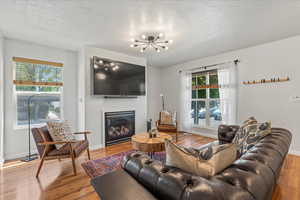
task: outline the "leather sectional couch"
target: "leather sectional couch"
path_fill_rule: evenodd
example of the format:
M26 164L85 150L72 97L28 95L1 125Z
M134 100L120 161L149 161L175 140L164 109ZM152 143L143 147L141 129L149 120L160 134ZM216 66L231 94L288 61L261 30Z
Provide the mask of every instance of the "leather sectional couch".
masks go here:
M222 172L215 176L208 179L185 172L180 169L167 166L158 161L150 159L147 155L137 152L124 157L122 165L123 169L92 179L92 184L102 200L115 200L119 199L142 200L152 200L156 199L165 200L271 200L273 191L280 173L285 158L288 152L292 137L291 133L287 130L279 128L272 128L272 133L265 137L257 144ZM234 127L220 127L219 132L219 137L220 143L226 143L231 142L237 129Z

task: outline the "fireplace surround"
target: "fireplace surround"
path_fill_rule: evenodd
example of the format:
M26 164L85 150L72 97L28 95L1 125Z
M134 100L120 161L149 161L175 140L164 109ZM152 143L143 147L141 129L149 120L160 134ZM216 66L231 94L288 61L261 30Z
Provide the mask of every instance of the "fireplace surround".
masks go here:
M135 134L135 111L131 110L132 111L126 111L106 112L104 113L105 137L105 146L107 146L126 141L130 140L131 136Z

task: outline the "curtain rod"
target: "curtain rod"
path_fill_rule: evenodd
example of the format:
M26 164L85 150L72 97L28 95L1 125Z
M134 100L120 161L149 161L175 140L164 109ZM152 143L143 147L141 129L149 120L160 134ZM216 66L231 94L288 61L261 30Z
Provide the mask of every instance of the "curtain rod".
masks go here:
M210 65L208 65L200 67L187 70L185 71L193 71L198 69L202 69L206 70L207 68L214 67L220 65L226 64L229 63L234 62L235 66L236 65L241 61L237 59L234 59L236 60L224 62ZM180 73L184 70L179 70L179 74Z

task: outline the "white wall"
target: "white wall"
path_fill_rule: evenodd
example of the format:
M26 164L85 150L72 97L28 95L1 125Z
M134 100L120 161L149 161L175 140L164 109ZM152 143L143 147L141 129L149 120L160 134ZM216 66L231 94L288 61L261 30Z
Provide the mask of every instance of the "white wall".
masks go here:
M83 56L84 63L83 61L79 66L79 70L81 73L79 74L81 82L79 83L80 87L79 95L79 110L85 113L85 122L79 122L80 124L84 124L86 130L92 131L92 133L89 137L90 144L92 149L99 148L104 146L103 135L103 112L115 111L119 111L134 110L136 111L136 133L144 132L146 130L147 110L147 96L140 96L136 99L104 99L104 98L91 95L91 79L92 81L91 72L90 59L94 56L136 64L145 66L147 61L143 58L138 58L115 52L105 50L98 48L91 47L87 47L80 51L80 56ZM78 59L82 61L82 57ZM81 77L85 77L84 79Z
M58 49L54 48L21 41L9 39L5 39L5 60L4 64L5 76L5 130L4 139L5 159L11 159L27 155L28 148L27 137L28 139L27 129L15 129L15 120L16 116L15 107L13 99L13 67L12 58L13 56L37 59L49 61L62 62L64 65L64 77L63 75L64 83L63 100L64 118L70 121L71 125L74 130L77 130L77 107L78 103L77 94L77 87L78 83L77 79L78 65L78 56L76 52ZM36 149L35 144L32 139L32 150Z
M162 78L163 93L167 96L169 106L173 109L180 110L179 101L179 94L178 90L179 86L179 70L191 68L228 61L238 58L241 62L238 67L239 71L239 90L238 119L240 122L250 116L254 116L260 121L264 121L271 120L273 127L281 127L289 129L293 135L293 139L291 149L294 153L300 153L300 119L299 115L300 111L300 103L291 102L290 98L296 95L300 96L300 61L299 57L300 47L300 36L248 48L239 50L201 59L178 65L162 69ZM279 83L252 85L244 85L240 82L248 80L259 80L263 78L268 79L276 77L287 77L288 75L292 81Z
M161 99L160 94L162 93L161 82L161 77L162 79L161 73L161 69L148 66L147 75L147 83L148 87L147 88L148 93L147 98L147 111L148 109L147 117L148 119L152 119L154 126L155 121L158 120L159 116L159 113L162 108L161 107Z
M4 59L4 38L1 32L0 33L0 168L3 163L4 159L4 150L3 146L4 134L4 69L3 65Z

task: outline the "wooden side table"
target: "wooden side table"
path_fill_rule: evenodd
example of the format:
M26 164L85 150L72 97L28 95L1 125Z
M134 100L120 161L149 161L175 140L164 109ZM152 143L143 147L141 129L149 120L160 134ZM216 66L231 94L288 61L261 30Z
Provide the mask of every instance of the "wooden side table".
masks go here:
M137 134L131 137L131 141L132 143L133 149L149 153L151 159L155 152L160 152L165 150L165 146L164 143L165 139L172 140L172 136L162 132L159 132L156 138L149 138L149 134L147 133L143 133Z

